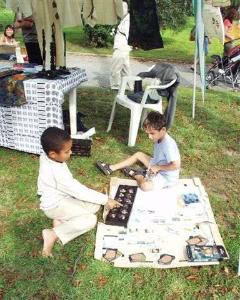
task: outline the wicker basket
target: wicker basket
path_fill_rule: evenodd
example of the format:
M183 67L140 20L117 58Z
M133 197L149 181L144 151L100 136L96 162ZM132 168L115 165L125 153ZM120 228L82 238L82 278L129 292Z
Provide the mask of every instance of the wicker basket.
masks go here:
M91 155L91 151L92 141L91 139L72 139L73 143L72 148L72 154L75 155L85 156L89 157Z

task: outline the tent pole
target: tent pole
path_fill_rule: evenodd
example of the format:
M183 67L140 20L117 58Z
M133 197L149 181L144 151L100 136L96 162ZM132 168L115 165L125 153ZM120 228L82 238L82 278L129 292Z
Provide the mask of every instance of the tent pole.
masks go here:
M196 88L197 72L197 55L198 53L197 48L197 44L195 44L195 48L194 63L194 75L193 88L193 92L192 109L192 117L194 120L195 116L195 110L196 94Z

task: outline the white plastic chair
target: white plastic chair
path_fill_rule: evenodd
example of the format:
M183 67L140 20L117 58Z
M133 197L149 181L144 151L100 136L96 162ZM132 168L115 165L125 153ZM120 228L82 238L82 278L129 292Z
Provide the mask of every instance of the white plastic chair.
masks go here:
M156 82L154 85L150 85L146 87L142 98L141 103L137 103L128 98L125 93L127 85L129 82L131 83L135 81L142 80L140 77L136 76L123 76L120 89L114 100L110 118L107 130L108 133L111 129L115 114L116 105L117 103L129 109L130 109L131 113L129 131L128 146L134 146L136 141L138 131L140 122L141 120L141 125L146 117L148 109L154 110L162 113L162 98L158 95L157 90L161 89L165 89L171 86L177 80L175 79L168 84L164 85L156 85ZM150 104L146 103L148 96L155 100L160 100L155 104Z

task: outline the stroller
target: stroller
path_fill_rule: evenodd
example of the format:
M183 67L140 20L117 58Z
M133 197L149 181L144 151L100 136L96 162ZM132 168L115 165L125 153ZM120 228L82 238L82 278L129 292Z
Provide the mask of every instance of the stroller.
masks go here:
M227 56L222 57L218 55L214 55L211 57L215 60L214 61L212 65L209 69L207 73L206 78L207 87L210 85L215 86L213 85L218 85L218 81L224 82L228 84L231 84L233 89L236 87L240 86L240 45L237 46L233 47L230 51L229 55Z

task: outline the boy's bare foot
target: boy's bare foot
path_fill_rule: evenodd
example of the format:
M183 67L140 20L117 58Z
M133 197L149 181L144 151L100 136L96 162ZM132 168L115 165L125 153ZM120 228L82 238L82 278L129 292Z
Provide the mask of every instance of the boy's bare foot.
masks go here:
M53 229L44 229L42 232L43 241L43 245L42 256L47 257L53 257L52 252L52 247L53 249L54 244L58 238L56 234Z

